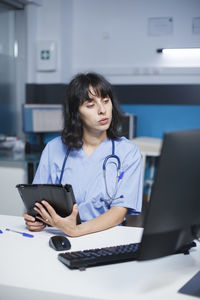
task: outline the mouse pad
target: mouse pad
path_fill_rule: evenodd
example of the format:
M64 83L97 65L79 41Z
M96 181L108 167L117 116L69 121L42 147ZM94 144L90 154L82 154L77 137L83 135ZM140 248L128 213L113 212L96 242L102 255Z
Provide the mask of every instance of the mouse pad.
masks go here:
M200 297L200 271L193 277L192 278L192 279L187 282L178 292L189 295L198 297L199 299Z
M33 216L37 216L39 214L34 210L35 202L40 202L45 199L55 210L61 217L65 217L71 214L74 204L76 203L73 191L72 186L68 184L64 185L58 184L19 184L16 186L26 208L28 214ZM77 220L77 224L80 224L81 222L79 214L78 213Z

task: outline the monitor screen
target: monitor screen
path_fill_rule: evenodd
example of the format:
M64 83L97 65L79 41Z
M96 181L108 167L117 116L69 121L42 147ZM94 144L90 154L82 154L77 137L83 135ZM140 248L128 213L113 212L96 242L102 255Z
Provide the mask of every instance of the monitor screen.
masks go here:
M137 116L132 114L126 113L124 113L121 118L121 120L120 124L118 128L118 131L121 136L124 136L129 139L132 139L136 137L137 127Z
M58 104L59 105L53 104L25 104L22 106L23 112L23 128L24 132L33 132L37 133L54 132L61 132L63 128L63 106Z
M139 260L152 259L172 254L178 252L184 247L190 243L196 238L200 237L200 191L199 187L200 179L200 129L195 130L179 131L167 133L164 136L163 144L155 179L147 211L144 222L144 230L140 246L139 256Z

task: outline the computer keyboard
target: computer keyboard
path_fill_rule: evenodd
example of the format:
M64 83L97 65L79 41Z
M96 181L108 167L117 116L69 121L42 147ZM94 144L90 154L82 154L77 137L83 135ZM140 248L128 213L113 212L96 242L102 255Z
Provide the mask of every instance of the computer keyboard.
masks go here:
M133 243L129 244L109 247L91 249L87 250L79 251L67 252L58 254L58 259L68 267L71 269L78 269L83 270L89 266L93 266L109 264L127 261L133 260L137 259L138 255L138 253L139 243Z

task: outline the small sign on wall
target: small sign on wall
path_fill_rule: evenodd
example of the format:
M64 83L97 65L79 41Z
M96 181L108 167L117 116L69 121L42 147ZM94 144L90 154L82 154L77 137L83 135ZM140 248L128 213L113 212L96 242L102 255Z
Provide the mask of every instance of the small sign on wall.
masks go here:
M196 17L194 18L193 19L192 26L192 30L194 34L200 34L200 17Z
M56 43L53 41L38 41L37 44L37 71L40 72L51 72L56 71L57 59L56 47Z
M161 17L157 18L149 18L148 21L148 34L152 36L156 36L171 35L173 32L173 18L171 17Z

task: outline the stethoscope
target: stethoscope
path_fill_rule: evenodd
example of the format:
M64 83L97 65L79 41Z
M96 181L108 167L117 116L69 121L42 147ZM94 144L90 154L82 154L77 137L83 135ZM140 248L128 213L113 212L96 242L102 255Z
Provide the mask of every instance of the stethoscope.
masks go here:
M106 201L115 200L117 199L125 197L122 195L118 197L116 197L117 191L117 189L119 182L122 178L124 174L124 172L120 172L121 166L120 158L115 154L115 144L113 139L112 142L112 154L105 157L103 164L103 173L105 185L106 193L109 199L103 199ZM108 190L107 180L106 169L108 162L108 161L112 159L111 163L113 163L116 167L116 178L114 191L112 195L112 197L110 194ZM63 161L60 178L59 179L59 184L61 184L63 176L66 163L67 160L70 153L70 146L67 150L65 157Z

